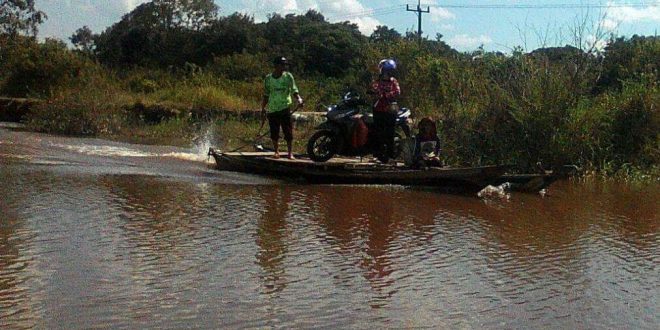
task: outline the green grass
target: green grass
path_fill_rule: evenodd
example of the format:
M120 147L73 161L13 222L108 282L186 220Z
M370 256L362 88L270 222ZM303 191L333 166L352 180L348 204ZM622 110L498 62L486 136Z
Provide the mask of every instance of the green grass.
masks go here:
M203 110L212 112L214 110L235 110L258 109L258 103L253 100L248 100L235 95L219 86L197 86L185 84L181 84L173 87L159 90L149 95L144 98L153 102L162 103L175 104L182 108L187 109Z

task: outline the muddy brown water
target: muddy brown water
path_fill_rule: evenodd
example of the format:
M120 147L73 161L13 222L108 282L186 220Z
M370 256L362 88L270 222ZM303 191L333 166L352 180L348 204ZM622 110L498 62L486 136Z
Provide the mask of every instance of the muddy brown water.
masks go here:
M660 189L656 184L639 188L613 184L561 182L552 185L547 196L512 193L509 199L488 199L394 186L344 186L292 184L256 176L216 171L209 168L202 150L126 144L94 139L65 138L25 132L0 127L0 328L319 328L529 328L656 329L660 326L658 252L659 207Z

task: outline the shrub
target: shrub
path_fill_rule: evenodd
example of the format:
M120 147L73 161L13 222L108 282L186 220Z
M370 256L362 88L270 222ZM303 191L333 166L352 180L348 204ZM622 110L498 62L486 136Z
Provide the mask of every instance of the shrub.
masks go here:
M94 65L87 59L66 49L65 45L60 41L49 39L40 44L28 39L21 39L14 42L9 51L8 60L3 66L4 78L0 87L0 94L13 97L48 97L58 85L67 84L80 77L81 72Z
M158 84L154 81L150 79L144 78L134 78L129 81L129 85L130 91L140 93L151 93L155 92L158 88Z
M210 70L215 74L233 80L241 80L245 81L252 80L255 78L263 78L268 72L271 66L271 61L266 55L261 53L257 54L241 53L240 53L227 56L214 58L213 62L210 66Z
M51 96L44 102L39 103L28 115L27 122L28 127L37 131L73 135L87 135L92 136L113 134L121 130L128 122L124 106L133 102L133 98L121 91L117 83L101 69L87 71L76 83L54 89Z

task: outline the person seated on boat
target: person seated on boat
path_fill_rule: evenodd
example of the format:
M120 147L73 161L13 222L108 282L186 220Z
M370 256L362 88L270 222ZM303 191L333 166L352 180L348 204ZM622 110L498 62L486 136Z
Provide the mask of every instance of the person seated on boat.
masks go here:
M440 139L437 134L437 128L435 122L430 118L426 117L426 118L421 119L418 125L418 133L415 137L414 167L439 167L443 165L439 157L441 149L441 144Z
M261 107L262 116L266 116L269 123L270 135L273 145L275 159L280 157L278 149L280 126L287 144L288 159L294 159L292 148L293 135L292 112L293 98L295 98L298 106L302 107L304 103L292 74L286 70L288 63L286 58L281 56L274 59L274 70L271 74L267 75L264 81L264 94Z

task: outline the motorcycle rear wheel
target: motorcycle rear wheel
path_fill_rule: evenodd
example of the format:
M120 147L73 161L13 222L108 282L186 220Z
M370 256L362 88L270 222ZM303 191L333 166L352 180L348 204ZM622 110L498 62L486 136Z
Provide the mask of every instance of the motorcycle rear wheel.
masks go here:
M313 134L308 141L307 146L307 153L310 159L316 162L324 162L332 158L336 154L337 150L337 142L335 136L333 132L328 130L322 130Z

